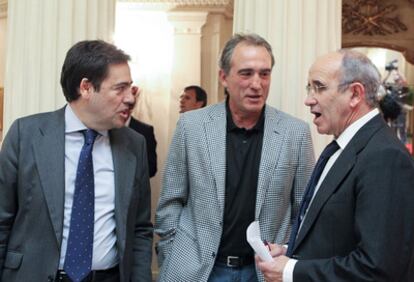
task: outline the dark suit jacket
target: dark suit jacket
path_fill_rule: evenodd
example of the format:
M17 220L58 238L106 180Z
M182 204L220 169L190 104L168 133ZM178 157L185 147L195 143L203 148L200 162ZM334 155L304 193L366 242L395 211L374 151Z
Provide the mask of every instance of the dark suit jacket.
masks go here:
M156 174L157 170L157 160L156 147L157 143L154 135L154 131L153 126L150 125L137 120L135 118L131 117L131 121L130 122L129 127L133 129L145 137L146 142L147 146L147 151L149 170L149 176L152 177Z
M297 238L293 257L299 259L294 269L293 281L332 281L336 282L373 281L405 282L414 281L414 161L402 144L393 134L379 114L361 128L346 147L333 166L324 180L307 214Z
M11 127L4 141L0 157L0 280L9 282L34 281L52 281L58 269L63 228L65 181L64 155L65 145L65 133L64 108L54 112L39 114L16 120ZM150 220L150 192L147 162L142 153L145 148L145 139L125 127L109 131L114 165L115 185L115 209L116 231L121 281L151 281L152 227Z

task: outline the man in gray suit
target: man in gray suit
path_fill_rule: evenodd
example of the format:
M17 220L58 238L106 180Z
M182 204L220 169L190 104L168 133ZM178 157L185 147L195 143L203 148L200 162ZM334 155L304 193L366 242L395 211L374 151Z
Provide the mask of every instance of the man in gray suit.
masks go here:
M308 125L266 104L274 62L271 47L263 38L254 34L244 35L236 34L225 46L221 56L219 77L228 94L226 102L184 113L180 116L170 149L164 175L163 186L156 214L156 233L161 237L157 247L160 270L160 281L250 281L263 280L263 276L255 270L254 254L246 240L246 229L253 220L260 221L262 237L269 242L287 242L291 223L297 212L304 188L309 177L314 163L312 143Z
M314 122L319 133L333 135L338 149L328 160L315 189L308 209L303 209L303 220L299 226L298 232L293 233L288 250L280 246L273 246L274 261L268 262L258 261L258 265L265 275L267 281L302 282L314 281L357 282L369 281L384 282L409 282L414 280L414 161L406 149L386 124L378 111L376 97L381 80L379 72L369 59L364 55L352 50L343 50L327 54L317 59L309 71L308 87L308 96L305 103L315 117Z
M132 81L128 64L129 56L112 45L99 40L78 42L67 53L61 75L61 84L68 104L63 108L54 112L37 114L15 120L4 140L0 158L0 281L7 281L151 281L151 261L152 227L150 220L150 194L145 142L144 138L124 126L135 103L135 94L131 89ZM91 218L90 225L83 224Z

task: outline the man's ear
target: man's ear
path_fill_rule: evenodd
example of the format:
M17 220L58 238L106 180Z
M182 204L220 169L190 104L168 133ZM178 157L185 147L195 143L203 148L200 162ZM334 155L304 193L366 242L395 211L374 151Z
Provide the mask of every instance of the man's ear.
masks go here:
M137 86L133 85L132 87L131 85L131 91L132 95L136 97L137 99L139 95L140 95L141 91L141 89Z
M220 81L224 88L227 88L227 80L226 82L227 74L223 71L225 70L220 69L219 72L219 77Z
M204 103L203 101L196 101L197 108L202 108Z
M352 94L351 95L351 99L350 103L351 107L356 107L357 105L365 100L365 90L364 86L360 83L359 82L355 82L350 85L350 88L349 88Z
M80 83L79 88L80 95L85 98L88 98L90 95L94 90L94 88L92 84L87 78L83 78Z

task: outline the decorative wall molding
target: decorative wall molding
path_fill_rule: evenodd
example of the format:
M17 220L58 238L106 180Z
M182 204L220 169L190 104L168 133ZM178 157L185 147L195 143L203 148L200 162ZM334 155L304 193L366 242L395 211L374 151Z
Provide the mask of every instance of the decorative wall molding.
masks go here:
M414 64L414 19L413 15L414 11L414 0L342 0L343 11L342 18L342 47L346 48L359 47L377 47L391 49L401 52L409 63Z
M207 12L168 12L168 18L171 24L173 25L175 34L196 34L201 35L202 30L201 29L205 23L207 18Z
M173 11L200 11L207 12L211 14L223 14L226 18L231 19L233 18L234 6L234 0L117 0L117 2L135 4L139 5L140 9L156 10Z
M353 1L349 1L343 4L343 14L342 21L343 33L362 34L370 36L375 35L387 35L403 31L407 31L407 26L400 19L398 12L398 6L395 4L383 4L384 1L374 0L357 0Z
M211 13L220 13L224 14L228 19L233 17L234 4L234 0L117 0L118 2L133 3L141 4L147 7L152 7L156 8L163 7L168 7L167 10L200 10L207 11Z
M172 4L178 7L182 7L183 6L187 7L210 6L229 6L229 5L233 7L234 3L234 0L118 0L118 2L127 2L146 3L150 3L157 4L161 3L168 4Z
M4 18L7 17L8 1L6 0L0 0L0 18Z

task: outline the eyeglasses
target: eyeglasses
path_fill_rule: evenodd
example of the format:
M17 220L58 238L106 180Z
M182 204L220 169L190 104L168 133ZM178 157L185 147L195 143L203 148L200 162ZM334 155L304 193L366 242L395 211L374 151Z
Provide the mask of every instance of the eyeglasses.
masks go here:
M305 87L305 88L307 92L307 96L311 96L315 94L319 94L327 90L328 90L328 86L321 84L320 85L314 84L307 84ZM341 90L341 91L345 91L349 86L351 84L355 82L356 81L352 81L348 82L345 82L341 83L336 87L339 89L344 87L345 85L346 87L346 88Z
M319 94L324 91L327 90L328 87L324 85L308 84L307 84L305 88L308 96L311 96L311 92L313 94Z

